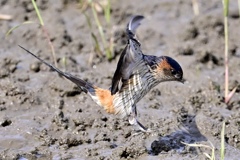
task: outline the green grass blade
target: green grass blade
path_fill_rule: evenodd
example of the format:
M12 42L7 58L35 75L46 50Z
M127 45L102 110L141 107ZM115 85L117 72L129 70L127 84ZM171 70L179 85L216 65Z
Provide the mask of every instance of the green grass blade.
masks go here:
M221 149L220 150L221 160L224 160L225 155L224 157L225 151L225 136L224 138L225 132L225 122L223 122L221 133Z
M227 17L229 12L229 6L228 8L229 4L229 0L223 0L224 16Z
M32 3L36 12L41 25L44 26L44 23L39 10L36 4L35 0L32 0Z
M5 36L7 37L8 36L16 29L21 26L27 24L31 24L36 22L30 21L26 21L22 23L16 26L15 26L8 30L8 31Z
M102 40L104 44L104 46L106 46L106 42L105 37L102 26L97 15L97 13L94 7L93 2L92 4L92 8L91 6L92 10L93 13L94 17L94 18L97 24L98 29Z
M202 144L195 144L197 143L193 144L190 144L182 142L180 142L186 145L191 147L195 147L206 148L211 149L212 153L211 151L211 156L207 153L204 152L203 154L208 158L211 160L215 160L215 148L210 141L209 142L211 146L206 145Z
M90 29L92 29L92 26L91 21L89 17L86 13L83 13L87 21L87 23Z
M102 26L100 22L96 11L92 2L91 6L95 21L96 21L99 32L104 46L104 49L106 49L106 55L109 61L112 57L112 54L108 46L107 45L107 44L104 32Z
M95 43L95 47L94 48L97 53L97 54L102 55L102 54L99 43L98 42L97 37L93 34L95 33L91 33L91 36Z
M110 21L110 20L111 14L110 16L111 12L110 14L111 10L111 7L110 0L108 0L107 6L104 8L104 13L106 21L109 25Z

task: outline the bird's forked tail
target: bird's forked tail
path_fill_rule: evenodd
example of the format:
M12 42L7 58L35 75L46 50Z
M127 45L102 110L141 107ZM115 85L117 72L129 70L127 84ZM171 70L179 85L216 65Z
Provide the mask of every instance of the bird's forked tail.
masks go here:
M82 91L86 93L99 105L103 107L109 113L115 113L115 111L113 105L113 97L110 92L109 90L102 89L93 85L92 84L81 79L68 73L64 72L60 70L54 66L48 63L31 52L23 47L19 45L19 47L20 47L27 52L49 67L53 70L57 72L62 76L63 76L69 80L77 85Z

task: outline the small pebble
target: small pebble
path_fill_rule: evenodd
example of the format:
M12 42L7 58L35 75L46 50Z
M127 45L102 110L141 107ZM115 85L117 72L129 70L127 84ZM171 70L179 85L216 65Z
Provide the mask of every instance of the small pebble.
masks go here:
M39 72L40 70L40 64L41 63L35 62L31 64L30 65L30 70L31 70L35 72Z

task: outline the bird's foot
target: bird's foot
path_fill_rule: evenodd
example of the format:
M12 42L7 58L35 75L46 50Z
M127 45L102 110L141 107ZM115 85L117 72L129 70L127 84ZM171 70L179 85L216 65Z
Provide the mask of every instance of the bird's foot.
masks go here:
M140 123L135 117L130 117L129 119L129 123L132 125L136 126L138 130L137 129L138 132L147 133L151 133L157 130L153 129L147 128Z

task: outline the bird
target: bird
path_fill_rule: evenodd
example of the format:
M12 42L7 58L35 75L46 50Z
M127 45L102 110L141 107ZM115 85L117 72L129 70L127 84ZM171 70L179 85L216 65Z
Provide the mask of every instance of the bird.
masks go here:
M106 112L110 114L120 115L121 118L127 117L130 124L137 127L139 131L146 132L151 132L152 130L146 127L139 122L137 118L137 109L136 104L153 88L157 85L162 82L169 81L174 81L183 82L183 72L181 67L177 61L172 58L168 56L162 56L158 57L153 55L147 55L142 52L140 43L136 36L136 30L139 26L144 18L142 15L136 15L132 16L126 28L126 32L128 41L125 47L121 53L117 66L112 79L111 87L108 89L104 89L97 86L89 82L83 80L69 73L62 71L56 67L37 56L25 48L19 45L19 47L55 71L59 74L77 85L79 89L89 95L99 106L103 107Z

